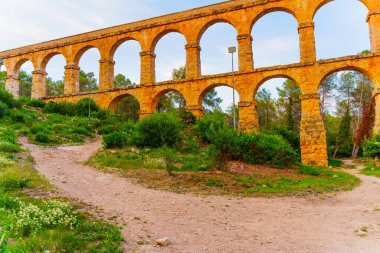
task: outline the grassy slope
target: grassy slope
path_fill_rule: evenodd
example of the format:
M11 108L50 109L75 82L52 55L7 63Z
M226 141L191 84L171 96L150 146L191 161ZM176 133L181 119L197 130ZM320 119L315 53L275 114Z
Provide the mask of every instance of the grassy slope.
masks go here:
M365 175L379 177L380 179L380 167L376 166L376 164L374 163L368 163L367 165L366 163L366 168L361 171L361 173Z

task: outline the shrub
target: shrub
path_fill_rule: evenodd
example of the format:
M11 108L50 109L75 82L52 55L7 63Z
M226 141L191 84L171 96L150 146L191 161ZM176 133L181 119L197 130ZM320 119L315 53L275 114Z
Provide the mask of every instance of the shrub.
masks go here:
M370 139L365 141L363 145L363 152L364 156L369 157L379 157L380 155L380 135L375 135Z
M44 143L48 143L50 142L50 138L48 134L43 132L38 132L35 137L35 141L37 142Z
M76 111L75 109L75 105L71 103L67 102L48 102L43 109L43 112L46 113L53 113L70 116L74 116Z
M10 112L10 116L13 121L25 124L25 125L30 126L37 120L37 113L34 111L22 109L18 109L20 110L11 110Z
M159 147L166 146L171 147L177 144L181 137L181 130L182 126L179 118L171 114L165 113L157 113L140 121L136 128L133 138L134 143L138 146L142 146Z
M176 155L176 151L174 149L165 147L162 151L162 154L165 161L165 168L169 175L173 175L172 171L176 169L176 167L174 164Z
M13 95L5 90L4 89L0 89L0 101L5 104L10 108L19 108L21 107L21 103L14 99Z
M91 99L82 99L77 103L75 107L76 113L79 116L87 116L89 112L89 106L91 111L92 112L94 113L99 111L100 109L98 105Z
M40 132L49 133L51 132L51 128L48 124L44 123L37 123L39 124L35 124L30 127L30 131L32 134L36 134Z
M291 145L293 149L299 152L300 152L300 136L297 132L290 130L287 129L283 127L278 127L280 128L275 128L273 131L273 133L281 136Z
M299 171L300 174L315 176L320 176L322 174L322 170L320 168L308 166L302 165Z
M245 134L240 136L237 141L238 153L239 158L248 163L254 164L258 164L271 165L281 168L288 167L294 165L298 160L298 155L286 141L281 137L276 135L272 135L260 133L261 134Z
M211 131L216 131L220 128L226 127L226 115L222 113L218 112L216 112L211 114L207 114L202 118L204 119L199 120L197 126L201 140L206 143L211 143L211 141L208 137L208 133L211 129Z
M219 127L215 129L213 125L211 125L210 128L206 134L207 139L211 140L212 146L213 144L214 154L215 154L214 159L215 165L218 170L224 170L225 165L228 159L238 158L236 150L237 150L237 143L238 135L235 129L226 126L222 127Z
M7 158L0 155L0 168L6 168L14 165L15 163L15 162Z
M182 123L188 125L190 125L195 124L196 120L196 118L191 112L185 111L180 111L179 114L178 114L181 119Z
M40 108L44 108L46 105L47 104L43 101L39 100L31 100L27 102L26 105L28 106Z
M4 117L7 112L9 108L8 105L2 102L0 102L0 118Z
M1 141L0 139L0 152L12 153L21 152L21 149L19 145L17 144L11 143L7 141Z
M103 144L104 144L106 148L124 148L127 146L128 142L128 135L122 132L115 132L111 133L109 135L103 136Z

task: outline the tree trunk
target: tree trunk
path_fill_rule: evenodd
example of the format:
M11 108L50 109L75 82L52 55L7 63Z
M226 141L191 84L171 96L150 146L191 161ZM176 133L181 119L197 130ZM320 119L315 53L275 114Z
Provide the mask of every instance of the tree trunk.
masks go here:
M357 158L360 147L360 145L354 144L352 155L352 158L355 159Z
M335 159L338 151L339 150L339 146L337 146L335 150L333 155L333 159Z

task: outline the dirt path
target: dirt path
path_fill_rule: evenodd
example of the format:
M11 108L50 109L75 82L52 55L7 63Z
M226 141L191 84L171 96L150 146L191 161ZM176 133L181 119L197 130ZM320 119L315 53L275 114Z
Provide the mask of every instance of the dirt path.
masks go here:
M380 182L379 178L358 175L363 181L361 186L350 192L345 192L323 198L313 197L253 198L240 198L219 196L203 197L178 194L147 189L131 183L128 179L100 172L90 167L79 164L78 162L88 160L101 146L100 141L73 147L53 147L45 148L29 144L23 139L24 146L29 149L36 162L36 169L45 176L65 194L102 208L111 212L119 213L128 225L123 232L128 244L127 253L137 248L137 252L219 252L261 252L333 252L352 253L360 252L373 253L380 252ZM172 243L164 248L153 247L155 239L168 237ZM354 231L363 227L368 227L368 234L364 237L357 235Z

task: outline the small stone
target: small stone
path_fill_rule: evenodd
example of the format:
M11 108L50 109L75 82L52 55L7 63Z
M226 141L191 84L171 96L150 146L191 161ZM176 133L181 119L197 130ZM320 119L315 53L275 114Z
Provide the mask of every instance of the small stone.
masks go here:
M375 171L375 167L374 169L372 166L371 171Z
M112 154L115 154L118 153L114 150L110 150L111 155Z
M329 165L329 169L332 169L334 167L330 166Z
M131 152L136 154L139 155L140 154L139 150L135 148L131 148L130 152L131 150Z
M338 178L338 175L334 175L333 178Z
M157 239L155 242L158 246L163 247L165 247L171 244L171 243L168 237L164 237L164 238Z

